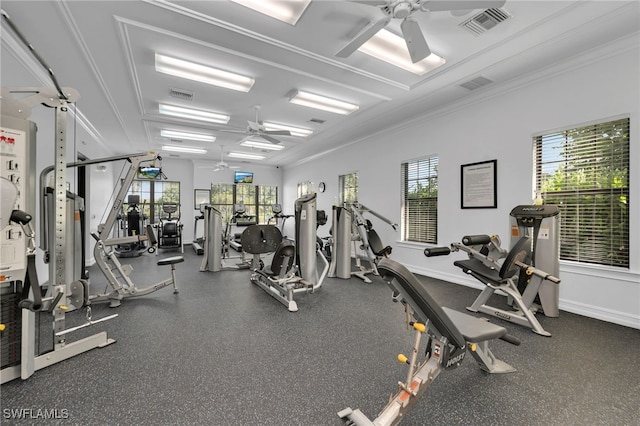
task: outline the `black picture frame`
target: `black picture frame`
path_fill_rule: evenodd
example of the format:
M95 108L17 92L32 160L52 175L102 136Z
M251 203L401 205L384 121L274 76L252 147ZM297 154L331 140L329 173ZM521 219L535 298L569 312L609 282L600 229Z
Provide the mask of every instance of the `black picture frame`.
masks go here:
M461 165L461 209L467 209L490 208L497 208L497 160L491 160L487 161L479 162Z

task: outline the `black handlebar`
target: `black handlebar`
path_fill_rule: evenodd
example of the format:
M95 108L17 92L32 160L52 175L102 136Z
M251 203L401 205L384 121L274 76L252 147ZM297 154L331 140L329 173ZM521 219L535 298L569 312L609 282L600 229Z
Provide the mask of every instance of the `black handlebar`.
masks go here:
M424 249L424 255L427 257L432 257L437 256L448 255L451 253L451 249L447 247L434 247L432 248L428 248Z
M488 235L468 235L470 236L465 236L462 238L462 242L465 246L482 245L487 244L491 242L491 237Z

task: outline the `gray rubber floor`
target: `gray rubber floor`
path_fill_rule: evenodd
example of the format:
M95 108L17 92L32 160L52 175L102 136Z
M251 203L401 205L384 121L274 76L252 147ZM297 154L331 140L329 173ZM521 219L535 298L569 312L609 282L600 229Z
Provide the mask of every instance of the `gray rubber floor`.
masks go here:
M118 342L100 349L95 349L39 371L26 381L18 379L0 386L2 421L7 424L150 425L178 424L201 425L342 425L336 413L346 407L358 408L373 418L406 375L406 366L395 360L398 353L409 353L414 335L405 328L403 306L392 302L388 286L377 277L371 285L358 280L327 279L318 293L299 296L299 311L294 314L249 281L250 271L199 272L201 258L185 247L185 262L178 265L179 294L174 296L170 287L141 298L126 299L118 309L102 304L93 306L93 319L117 313L118 317L71 334L69 341L104 330ZM524 328L492 318L522 340L520 347L499 340L490 344L495 355L518 369L514 374L490 375L481 371L470 356L459 369L442 372L401 423L407 425L637 425L640 414L640 331L563 312L559 318L539 318L552 337L541 337ZM476 298L478 290L420 277L439 303L462 311ZM141 288L167 277L170 268L156 266L156 255L122 260L134 266L132 277ZM11 410L45 410L58 410L66 419L16 419ZM92 291L103 291L105 279L95 267L90 268ZM84 311L67 314L68 327L84 322ZM48 335L52 323L42 315L42 334ZM176 254L164 251L159 258Z

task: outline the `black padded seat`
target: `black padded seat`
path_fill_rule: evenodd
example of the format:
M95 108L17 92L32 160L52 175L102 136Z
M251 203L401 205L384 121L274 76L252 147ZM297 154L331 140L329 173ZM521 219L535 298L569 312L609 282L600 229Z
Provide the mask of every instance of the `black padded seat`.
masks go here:
M494 283L500 283L503 279L500 275L498 270L487 267L484 263L478 259L472 258L465 260L459 260L454 262L454 265L462 269L466 273L471 272L485 279Z
M165 258L157 261L157 265L163 266L164 265L172 265L178 263L184 262L184 258L181 256L174 256L172 257Z
M475 343L499 338L505 335L507 331L505 328L476 317L460 312L451 309L446 307L442 307L443 310L456 326L460 332L468 342Z
M379 236L375 230L372 228L368 230L367 235L370 247L372 251L376 256L381 257L388 257L391 253L393 249L389 246L384 246Z
M466 348L466 340L455 324L430 294L424 285L403 265L389 258L383 258L378 265L378 269L383 276L393 276L411 300L408 300L413 310L421 317L429 320L435 327L443 335L458 348Z
M289 240L283 240L278 246L274 254L271 265L266 266L261 272L270 277L278 277L282 272L286 273L292 268L295 256L295 244Z

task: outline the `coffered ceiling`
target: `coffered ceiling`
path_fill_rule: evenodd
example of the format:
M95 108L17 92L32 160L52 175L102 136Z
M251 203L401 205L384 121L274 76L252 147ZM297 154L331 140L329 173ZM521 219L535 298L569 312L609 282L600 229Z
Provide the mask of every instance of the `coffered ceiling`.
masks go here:
M420 76L358 51L346 58L335 56L362 28L385 17L380 8L358 2L312 0L294 26L230 1L2 1L1 7L18 29L50 66L62 86L74 87L81 95L77 103L79 123L116 154L162 149L165 144L205 149L207 154L164 153L181 158L219 161L220 150L253 153L266 157L258 163L283 166L303 162L321 153L394 127L464 98L536 73L558 62L639 31L640 23L638 1L508 1L498 9L506 19L478 35L460 24L483 12L483 8L465 11L418 11L414 15L433 53L445 59L445 64ZM52 85L47 74L2 20L2 87ZM156 71L156 54L251 77L255 83L246 93ZM248 121L260 120L312 130L310 136L275 136L285 148L277 152L238 145L247 135ZM347 116L289 103L290 97L297 89L358 105L358 109ZM159 114L159 103L222 113L230 117L227 124L216 124ZM195 141L159 135L162 129L200 133L215 136L215 142ZM392 19L387 29L400 36L400 19ZM473 90L464 87L480 82L489 83Z

